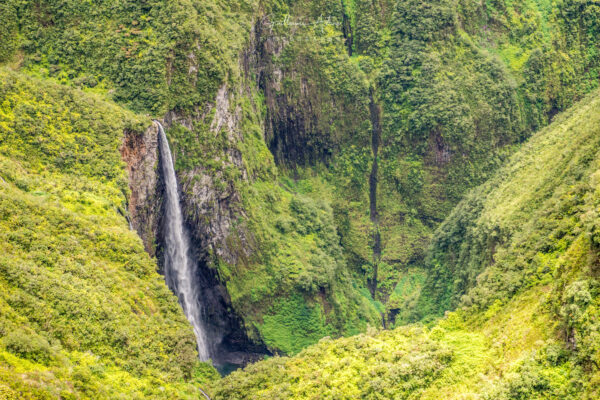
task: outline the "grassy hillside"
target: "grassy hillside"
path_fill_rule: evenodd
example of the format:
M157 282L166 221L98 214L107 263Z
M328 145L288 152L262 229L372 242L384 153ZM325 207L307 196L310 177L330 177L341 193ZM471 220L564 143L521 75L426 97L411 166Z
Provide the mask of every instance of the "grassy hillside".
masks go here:
M600 169L600 94L596 92L557 118L555 122L531 138L489 182L470 192L438 230L427 258L431 269L417 306L429 306L439 310L458 306L457 310L429 326L413 325L336 340L326 338L292 358L273 358L234 373L213 385L212 392L216 399L271 398L326 399L383 398L562 399L597 398L600 381L598 335L599 305L597 216L600 199L598 176Z
M154 261L145 252L139 237L130 230L123 215L128 187L126 173L118 151L125 130L141 132L151 123L94 95L0 69L0 399L157 398L197 398L197 392L192 382L200 376L203 366L197 360L194 336L173 294L167 289Z
M505 299L531 285L553 281L564 262L561 257L572 250L572 246L595 248L596 195L598 159L597 150L600 139L598 133L597 96L591 96L557 118L551 129L546 129L534 136L495 176L464 199L437 231L428 254L427 266L430 272L419 302L425 309L420 311L422 315L437 314L463 304L485 307L497 300Z

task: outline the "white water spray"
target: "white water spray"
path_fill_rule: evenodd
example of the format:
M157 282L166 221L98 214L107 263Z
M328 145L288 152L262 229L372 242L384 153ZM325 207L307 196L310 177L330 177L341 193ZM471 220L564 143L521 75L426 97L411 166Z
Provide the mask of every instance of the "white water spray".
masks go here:
M184 224L179 198L177 182L171 153L166 135L161 124L157 122L159 132L159 144L162 169L166 195L165 204L165 263L164 267L167 284L177 295L187 318L193 327L196 336L199 356L200 360L207 361L210 357L208 342L202 316L202 308L199 302L200 296L196 274L197 265L190 255L190 239Z

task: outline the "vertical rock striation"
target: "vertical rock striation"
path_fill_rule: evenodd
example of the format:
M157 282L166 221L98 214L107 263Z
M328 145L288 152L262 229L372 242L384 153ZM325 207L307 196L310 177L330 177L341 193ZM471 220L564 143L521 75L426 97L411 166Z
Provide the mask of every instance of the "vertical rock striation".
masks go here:
M373 158L373 161L369 178L369 191L370 213L370 219L373 226L373 243L372 247L373 255L373 275L370 283L372 296L375 298L378 282L378 267L381 257L381 236L379 228L379 218L377 204L378 165L378 160L379 148L381 140L381 107L376 102L374 98L373 89L371 89L370 96L370 102L369 106L372 126L372 138L371 142Z
M156 169L158 161L158 133L157 126L153 124L145 132L126 131L120 151L128 172L130 193L128 200L128 218L131 225L142 239L146 251L152 256L156 256L157 249L156 240L159 231L162 202L162 183Z

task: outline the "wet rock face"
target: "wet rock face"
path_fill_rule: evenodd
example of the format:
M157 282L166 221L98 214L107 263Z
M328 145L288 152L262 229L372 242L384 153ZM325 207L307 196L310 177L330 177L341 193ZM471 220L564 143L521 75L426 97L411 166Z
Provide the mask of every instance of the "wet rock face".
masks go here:
M269 18L264 18L257 23L253 32L255 37L250 42L254 49L254 56L246 56L244 61L255 73L257 84L264 95L266 108L265 131L265 140L278 165L293 169L297 166L314 165L320 162L328 163L339 150L342 144L351 141L365 145L368 139L361 130L361 123L368 119L367 88L348 60L337 58L321 49L313 52L298 44L307 39L279 36L271 31ZM341 89L332 83L330 76L344 76L353 83ZM315 35L307 40L320 40Z
M236 226L236 221L244 219L245 214L241 204L241 196L235 188L233 182L228 181L221 170L210 170L199 164L191 170L182 172L179 180L181 187L184 213L191 230L193 241L197 246L199 252L204 258L210 253L212 261L218 259L230 264L236 264L251 253L246 231ZM230 145L223 149L219 162L228 167L233 167L240 172L240 178L244 183L249 178L244 165L241 152L234 145L243 138L238 128L241 110L230 107L230 93L224 84L217 92L214 106L209 104L207 114L214 108L214 116L210 124L210 131L216 135L225 132ZM180 116L172 112L165 117L165 121L168 126L176 123L186 127L194 126L193 117Z
M235 226L240 217L244 216L240 195L234 188L233 183L227 184L221 172L205 170L201 165L178 175L185 221L190 231L194 257L198 264L196 280L200 286L208 332L214 342L216 356L213 361L218 365L241 366L262 358L267 351L262 343L256 343L248 338L242 320L234 311L225 285L219 277L213 262L221 260L234 265L250 254L250 248L245 230ZM158 259L160 268L162 264L163 240L163 205L164 189L160 173L157 126L153 125L144 132L126 132L120 149L129 177L130 194L128 204L129 222L142 239L147 252ZM230 108L230 93L224 85L218 92L213 106L215 111L209 128L216 134L223 130L232 144L222 152L224 163L240 170L242 180L248 180L240 151L233 145L242 138L238 128L240 110ZM164 124L167 128L175 123L191 129L195 121L192 117L182 116L170 111L165 117Z
M158 134L157 127L153 124L143 133L129 131L125 132L123 142L120 149L122 158L125 162L129 180L130 195L128 201L129 222L142 239L146 250L151 256L156 256L156 240L159 230L162 200L161 182L156 168L158 161Z
M277 164L292 167L296 165L310 165L329 158L333 145L328 128L319 121L321 104L314 101L322 95L317 88L313 80L306 77L302 71L297 71L292 67L279 65L274 59L280 55L287 43L271 36L268 27L264 26L265 21L256 25L257 38L255 44L257 57L255 61L255 67L259 72L259 80L258 84L265 96L267 111L265 138ZM298 87L291 92L283 89L282 82L285 77L293 82L297 81Z
M233 182L229 182L220 170L210 170L199 164L190 170L177 173L181 189L184 215L191 235L191 243L199 264L197 280L202 289L206 320L206 326L215 343L216 349L214 362L218 365L228 365L241 366L259 359L267 353L264 344L251 341L245 331L243 321L234 311L225 284L220 278L214 263L222 261L234 265L242 261L251 254L251 247L248 233L236 222L245 217L240 194L235 188ZM241 181L247 181L248 177L241 154L234 144L243 139L239 127L241 109L231 106L230 98L231 94L224 84L217 92L214 104L207 106L207 111L201 116L195 117L202 119L214 109L214 115L209 125L212 133L217 134L226 133L227 141L232 144L225 147L219 157L222 164L235 168L240 171ZM192 117L170 112L165 116L165 125L170 126L177 124L187 127L193 135L191 128L197 121Z
M245 215L241 207L241 196L229 183L223 188L217 188L216 181L220 181L219 177L212 176L199 167L187 173L192 179L186 179L182 189L188 194L185 203L185 210L192 226L192 234L196 243L200 243L202 252L211 254L213 259L219 259L233 266L249 255L250 251L246 233L244 229L233 231L236 221Z
M249 255L248 241L244 230L236 230L235 237L231 238L235 221L244 216L240 195L231 184L222 185L224 181L221 171L209 171L199 166L191 170L183 172L178 178L182 195L184 213L191 232L199 259L206 259L208 253L230 264L238 263L240 257ZM129 222L142 239L146 250L149 254L160 259L161 253L160 237L162 232L161 224L163 190L162 181L158 167L158 128L153 124L143 133L129 131L125 133L120 151L129 177L129 187L131 192L128 200ZM221 129L226 131L232 146L224 151L225 163L240 170L242 180L248 180L240 151L233 144L242 138L237 128L239 116L229 110L229 93L224 85L218 92L215 103L215 113L210 128L216 135ZM190 129L194 122L191 117L182 117L171 111L165 118L165 126L169 127L176 122Z

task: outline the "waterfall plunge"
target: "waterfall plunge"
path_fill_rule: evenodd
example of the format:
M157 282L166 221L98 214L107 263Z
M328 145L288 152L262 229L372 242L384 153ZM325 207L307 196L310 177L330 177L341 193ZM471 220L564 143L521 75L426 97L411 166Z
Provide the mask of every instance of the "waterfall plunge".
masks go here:
M193 327L196 336L199 356L200 360L207 361L210 357L208 342L206 332L202 318L202 308L199 301L200 295L196 274L197 264L190 255L190 239L183 222L183 218L179 199L177 182L171 153L164 129L160 123L156 122L159 130L159 144L162 169L166 195L165 204L165 262L164 268L166 281L168 285L177 295L187 318Z

